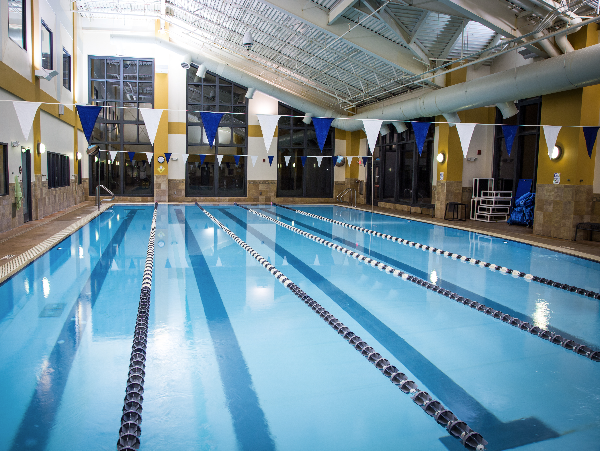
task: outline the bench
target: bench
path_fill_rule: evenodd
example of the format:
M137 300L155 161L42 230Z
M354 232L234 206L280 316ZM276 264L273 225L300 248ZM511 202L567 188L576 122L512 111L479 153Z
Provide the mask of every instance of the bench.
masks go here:
M597 223L585 222L583 223L578 223L576 227L575 234L573 241L576 241L577 237L577 234L578 230L585 230L590 231L590 240L591 240L593 232L600 232L600 223Z

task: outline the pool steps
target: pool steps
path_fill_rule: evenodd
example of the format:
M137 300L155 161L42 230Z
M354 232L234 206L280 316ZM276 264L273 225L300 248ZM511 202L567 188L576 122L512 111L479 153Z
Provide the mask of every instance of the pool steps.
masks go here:
M486 262L426 245L404 239L372 230L339 221L288 207L280 204L272 203L273 206L278 206L302 215L328 222L365 233L366 234L376 236L425 251L427 251L463 262L468 263L492 270L522 278L526 280L536 282L567 291L579 294L588 297L600 300L600 293L593 291L561 283L548 279L498 265Z
M142 408L144 387L146 351L148 327L154 256L154 247L157 211L157 202L155 204L142 282L142 285L131 354L127 384L117 446L117 451L126 451L139 450L140 442L142 415Z
M307 305L362 355L377 368L395 385L404 393L410 394L414 402L418 405L429 415L435 419L437 423L446 428L451 435L461 440L464 446L479 451L483 451L488 442L479 433L474 431L464 422L459 420L451 411L446 409L440 402L434 399L427 392L419 390L416 383L408 378L372 347L364 341L307 294L251 247L197 203L195 204L218 226L229 235L232 239L255 259L281 283L290 290Z
M362 262L387 273L411 282L430 290L436 292L485 314L558 345L596 362L600 362L600 352L587 346L565 338L558 334L543 329L480 303L459 295L451 291L442 288L421 278L411 275L393 267L309 233L249 208L236 204L236 205L259 216L318 243L348 255Z

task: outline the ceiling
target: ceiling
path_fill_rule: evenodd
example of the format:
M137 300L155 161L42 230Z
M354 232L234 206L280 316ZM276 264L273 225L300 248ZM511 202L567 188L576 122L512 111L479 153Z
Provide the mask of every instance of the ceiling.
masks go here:
M534 32L549 33L575 24L590 17L597 16L598 0L553 1L549 0L356 0L76 0L75 11L88 18L103 18L119 16L157 18L170 24L169 31L172 40L190 40L246 61L242 70L255 75L267 71L320 97L323 103L334 104L341 109L351 110L427 87L434 89L438 88L433 79L423 80L425 71L432 75L434 71L451 63L474 61L483 55L487 57L486 64L490 64L495 53L511 47L522 48L524 43L510 40ZM528 45L528 54L541 58L549 56L540 45ZM254 44L249 52L242 44L243 35L248 31L252 34Z

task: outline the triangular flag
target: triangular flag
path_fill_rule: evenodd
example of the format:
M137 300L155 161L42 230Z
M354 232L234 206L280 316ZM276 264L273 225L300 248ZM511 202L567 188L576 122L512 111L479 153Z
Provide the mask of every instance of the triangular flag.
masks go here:
M114 163L115 162L115 158L117 154L117 151L109 151L111 161Z
M428 131L431 124L430 122L414 122L413 120L412 124L418 149L419 156L421 156L423 148Z
M322 153L326 139L329 132L330 126L334 118L313 117L312 120L316 132L318 144Z
M151 164L152 163L153 153L151 152L145 152L148 162L149 163Z
M240 156L238 155L234 155L235 165L238 166L240 160Z
M593 127L583 127L583 131L586 143L588 154L590 158L591 158L598 131L600 127L595 126Z
M251 156L252 163L253 167L255 166L258 156Z
M154 141L156 136L157 131L161 118L164 109L138 108L144 121L149 138L152 145L154 145Z
M216 263L217 268L218 267L219 267L223 266L221 260L219 256Z
M268 156L270 166L271 166L274 158L274 156Z
M223 157L223 155L217 155L217 157L219 165L220 167Z
M169 261L167 257L167 259L165 263L165 268L172 268L172 266Z
M366 167L367 163L369 159L369 157L365 156L363 157L362 158L362 162L365 167Z
M319 260L318 255L316 255L315 260L313 264L314 265L319 266L320 264Z
M182 154L182 158L185 164L187 162L189 155L190 154L185 153L187 154Z
M547 146L548 152L548 156L551 157L554 148L557 140L557 137L561 129L561 126L554 126L544 125L543 128Z
M304 167L306 163L307 157L308 156L302 156L301 158L302 166Z
M166 161L167 165L169 163L171 155L173 154L171 153L165 152L164 154Z
M317 156L315 157L317 160L319 168L320 167L322 162L323 156ZM314 121L314 118L313 119Z
M515 137L518 130L518 126L516 125L502 125L502 128L505 140L508 156L511 156L510 155Z
M460 140L464 157L466 158L474 130L474 129L477 124L473 123L456 123L456 128L459 135Z
M25 140L27 140L31 131L32 126L38 109L42 102L12 101L13 105L19 121Z
M286 256L284 256L282 264L282 266L284 266L288 265L288 264Z
M347 157L348 165L349 166L353 165L352 164L353 158L355 157L351 156L349 156Z
M133 163L135 156L135 152L127 152L129 156L131 162L132 161Z
M381 128L382 120L374 119L362 119L364 129L367 136L367 140L369 149L371 153L373 153L379 132Z
M201 116L204 127L210 147L213 147L214 141L219 124L224 113L200 112Z
M268 153L273 139L275 130L277 126L278 121L281 115L275 115L257 114L257 116L262 133L265 146L267 153Z
M291 155L286 155L288 156L284 156L285 162L286 167L288 164L289 166L290 158L291 160Z
M90 105L76 105L76 107L83 130L85 135L88 142L89 143L94 126L102 107L98 106Z
M111 267L111 269L112 271L117 270L119 269L115 260L113 260Z
M334 166L336 165L338 160L338 156L332 156L332 165Z
M200 165L202 165L203 164L206 157L206 155L199 155L200 159Z

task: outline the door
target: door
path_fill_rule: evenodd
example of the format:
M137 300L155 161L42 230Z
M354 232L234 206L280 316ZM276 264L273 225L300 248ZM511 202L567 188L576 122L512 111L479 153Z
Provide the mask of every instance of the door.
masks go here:
M31 220L31 156L29 148L22 148L22 160L21 164L22 172L22 190L23 200L22 198L23 206L24 222L27 222Z

